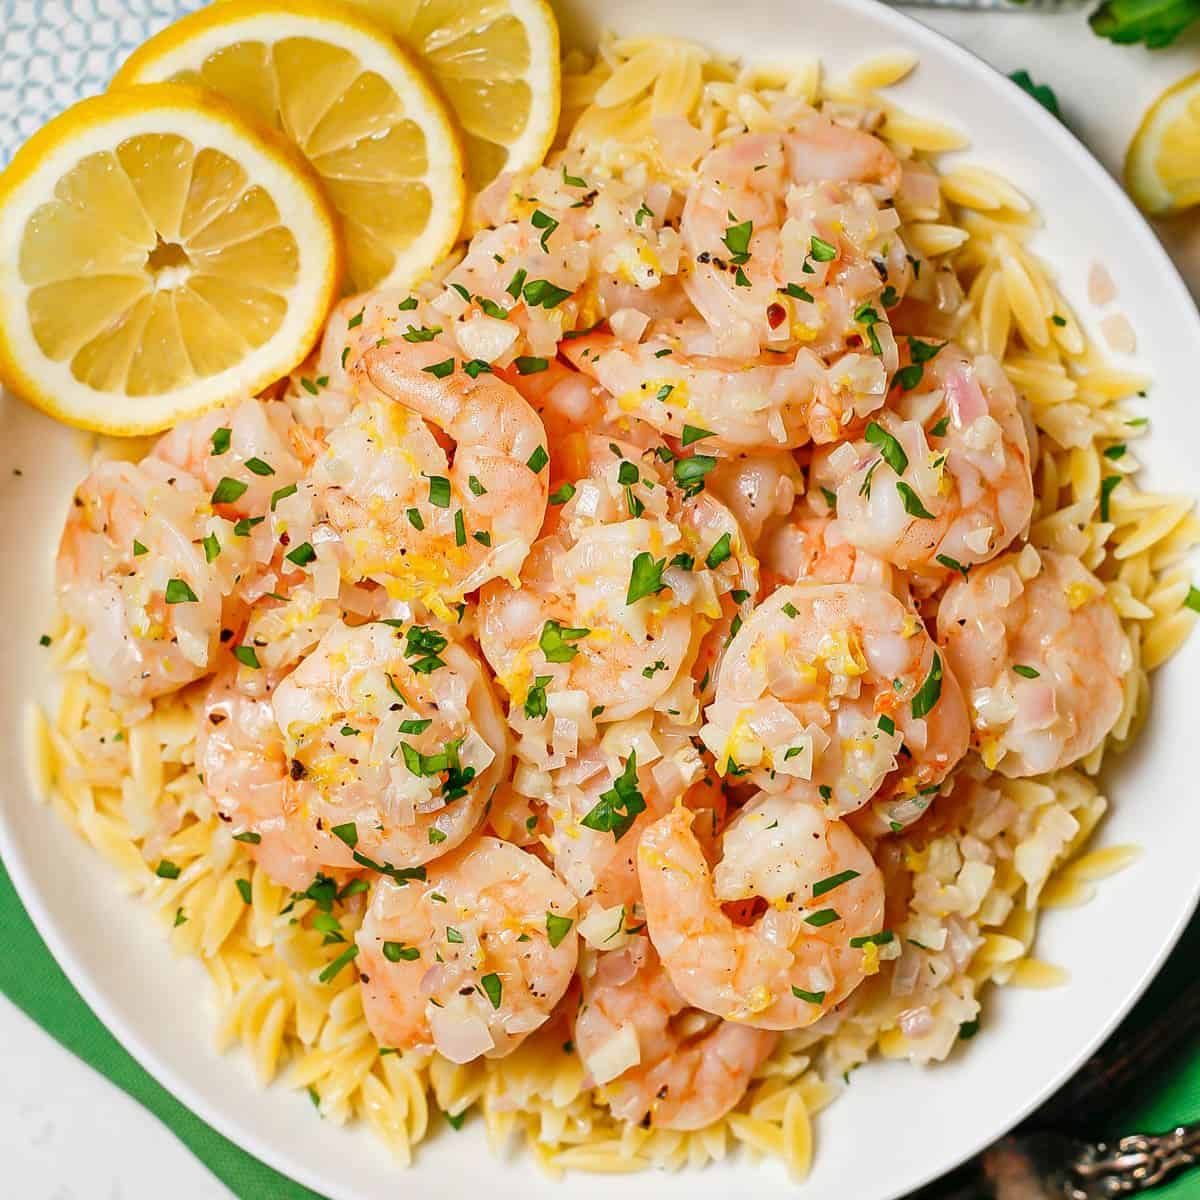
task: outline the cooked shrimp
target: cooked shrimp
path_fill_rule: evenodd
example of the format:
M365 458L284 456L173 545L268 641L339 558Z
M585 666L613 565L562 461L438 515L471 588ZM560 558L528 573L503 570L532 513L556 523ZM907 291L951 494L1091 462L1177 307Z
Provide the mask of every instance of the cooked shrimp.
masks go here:
M775 587L807 580L824 583L859 583L881 588L905 599L904 579L891 565L848 542L836 540L832 533L833 518L826 516L806 516L802 509L796 509L785 523L772 530L760 551L764 585L770 591Z
M947 346L923 370L920 386L904 393L893 411L880 413L862 441L817 454L812 467L813 484L836 494L836 531L839 537L902 568L958 569L986 561L1007 547L1028 525L1034 504L1030 447L1018 398L999 364L987 355L973 361L957 349Z
M579 899L585 910L621 908L630 920L640 896L636 865L637 846L644 829L682 799L698 808L712 804L708 791L692 789L703 773L703 763L686 730L673 730L660 721L635 739L631 755L612 755L599 745L590 747L554 775L552 795L547 806L552 829L548 842L556 871Z
M541 678L546 695L573 693L586 701L587 712L608 722L631 717L654 706L673 709L688 720L682 706L694 708L696 699L671 691L697 655L700 640L715 624L732 618L743 592L751 596L757 589L755 570L734 519L718 501L695 489L686 470L676 470L673 478L654 457L625 442L594 435L576 435L556 454L557 499L545 533L526 560L517 587L496 581L482 590L478 614L480 644L517 711Z
M86 648L92 674L120 697L146 699L176 690L210 671L225 621L239 620L228 604L240 572L249 564L245 542L233 536L233 525L213 511L208 492L190 474L153 455L139 464L120 461L101 462L77 488L62 535L56 562L57 589L64 611L86 629Z
M638 860L648 931L672 983L687 1002L712 1014L762 1029L791 1029L809 1025L847 997L878 962L879 946L888 940L883 931L884 882L869 852L843 821L831 820L814 792L802 785L789 793L761 796L736 816L723 837L723 857L712 872L691 827L692 815L680 807L643 833ZM721 904L753 898L767 901L766 911L749 926L735 925Z
M305 890L324 866L344 860L346 846L321 823L304 818L299 786L293 775L270 700L279 678L276 672L242 670L233 662L214 677L205 699L197 731L196 767L221 815L232 823L232 831L248 844L250 854L274 881L293 890Z
M157 442L152 454L192 474L208 491L216 493L220 487L229 498L219 504L223 512L238 517L258 517L270 512L272 495L296 483L304 474L306 443L286 404L252 397L231 408L217 409L176 426Z
M808 348L776 355L718 356L710 335L687 322L653 327L642 343L621 341L612 333L596 332L564 343L562 350L574 365L597 381L613 397L607 413L613 422L633 416L668 436L684 438L688 426L714 434L707 444L735 453L758 449L779 449L838 440L849 422L865 417L883 405L887 388L887 369L881 357L848 352L830 367Z
M575 1044L581 1058L617 1119L654 1128L682 1130L700 1129L720 1119L742 1099L755 1071L774 1049L778 1034L712 1018L686 1006L645 937L637 937L624 949L599 955L594 975L584 981L583 1001L575 1026Z
M387 620L351 628L339 622L326 633L317 647L275 690L273 707L297 787L298 819L348 833L335 857L323 865L350 867L364 857L402 868L423 864L460 844L479 824L492 790L507 773L509 753L506 729L488 679L473 652L433 627Z
M382 1045L398 1049L435 1048L452 1062L465 1063L481 1056L502 1057L545 1022L573 979L579 944L573 924L574 898L548 867L528 852L492 837L479 837L429 868L426 876L399 884L389 879L379 880L358 938L364 1013L373 1032Z
M303 425L287 403L252 398L233 408L218 409L174 428L159 441L152 455L190 472L211 492L213 505L221 515L235 520L232 537L251 563L238 574L236 593L248 602L300 592L287 618L307 626L323 601L336 601L340 588L339 563L344 556L337 531L328 524L307 475L315 457L324 450L325 427ZM335 404L321 404L325 389L308 380L318 394L304 413L305 419L338 421L340 408ZM278 630L282 620L278 612L270 623ZM337 605L330 603L324 606L334 612ZM229 552L223 541L221 553Z
M722 502L734 516L752 548L761 556L761 547L770 534L791 514L797 498L804 492L803 474L793 456L787 452L764 452L720 458L706 480L706 491Z
M859 584L803 583L776 590L746 621L728 649L717 682L716 701L708 708L700 736L717 757L719 770L749 772L752 781L770 791L788 787L797 779L812 782L834 816L858 810L878 793L889 800L889 820L896 825L907 824L923 811L937 786L966 751L970 728L960 687L918 617L889 592Z
M1103 741L1123 710L1123 681L1134 663L1128 640L1100 581L1072 556L1026 548L1020 553L1006 556L955 581L946 590L938 610L938 636L949 666L961 680L969 699L975 744L986 766L1012 778L1056 771L1089 754Z
M541 361L545 361L545 368L524 373L514 367L500 373L502 378L514 387L530 404L541 420L552 444L576 434L580 429L594 429L604 424L604 404L596 387L588 376L565 365L556 359L540 360L536 365L541 367Z
M635 174L605 176L602 187L591 187L581 175L573 175L564 162L517 179L509 176L497 181L486 205L495 228L481 231L472 240L463 259L447 276L447 285L485 302L484 309L497 305L508 313L505 324L520 332L522 349L515 347L513 353L552 358L564 332L608 318L618 325L643 324L648 316L681 317L691 310L678 281L683 242L676 228L679 206L668 183L638 181ZM457 309L447 297L442 309Z
M907 284L909 271L895 210L879 205L899 186L900 166L891 151L874 135L837 125L812 110L798 114L797 129L787 133L746 133L716 147L700 164L697 180L688 193L680 228L692 261L684 289L718 341L718 352L740 358L792 340L810 343L822 355L844 347L848 336L860 345L866 338L854 314L879 296L887 282L897 299ZM875 317L886 324L881 305Z
M365 352L360 375L371 382L349 419L328 434L326 448L311 473L317 501L344 545L344 573L352 580L367 578L382 584L394 598L419 601L443 619L452 619L450 605L497 575L515 577L544 518L547 492L545 433L539 418L515 390L486 372L472 380L459 361L445 358L445 348L435 344L375 348ZM452 465L430 426L444 432L456 445ZM450 362L454 371L440 378L424 368Z

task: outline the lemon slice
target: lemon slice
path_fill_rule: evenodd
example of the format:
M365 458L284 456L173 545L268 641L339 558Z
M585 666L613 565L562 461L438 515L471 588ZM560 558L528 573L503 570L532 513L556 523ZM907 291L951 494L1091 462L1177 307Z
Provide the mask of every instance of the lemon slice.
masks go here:
M223 94L243 112L285 134L309 160L342 219L350 288L356 292L382 286L408 286L426 273L451 250L461 226L464 204L463 162L458 136L444 105L404 51L357 10L321 0L230 0L186 16L140 47L118 71L113 87L170 79L198 84Z
M1147 112L1130 146L1125 163L1125 184L1139 207L1151 215L1174 212L1200 203L1200 71L1166 91Z
M289 145L251 126L225 101L187 86L157 85L85 100L52 121L24 145L0 179L0 378L31 403L75 426L117 434L151 433L208 408L260 390L298 364L315 341L338 290L341 262L336 219L310 169Z
M353 0L420 57L454 111L463 130L469 182L478 191L503 170L522 171L539 165L550 147L558 123L560 92L558 28L546 0Z

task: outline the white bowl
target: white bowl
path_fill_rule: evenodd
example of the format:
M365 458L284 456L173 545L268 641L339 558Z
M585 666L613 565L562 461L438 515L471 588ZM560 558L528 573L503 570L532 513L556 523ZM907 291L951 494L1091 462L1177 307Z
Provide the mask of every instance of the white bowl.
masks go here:
M1200 839L1200 806L1192 802L1194 726L1190 680L1200 665L1200 640L1194 640L1155 679L1153 716L1137 750L1111 772L1112 815L1101 832L1103 842L1140 842L1145 857L1102 886L1093 904L1047 915L1038 954L1071 970L1070 985L1048 992L992 991L985 1000L982 1033L944 1064L924 1071L900 1063L874 1063L856 1072L849 1093L818 1119L819 1147L807 1194L878 1200L902 1195L960 1162L998 1136L1066 1079L1127 1011L1168 953L1195 906L1200 878L1193 858ZM1145 406L1154 431L1145 447L1150 485L1183 493L1196 491L1200 409L1193 401L1193 360L1200 338L1198 315L1173 267L1126 197L1070 133L992 69L921 25L869 0L574 0L562 6L571 36L594 37L602 28L690 37L760 62L819 52L835 73L871 53L903 46L920 54L921 67L897 92L910 108L962 124L974 140L967 157L1003 172L1037 203L1047 222L1037 248L1051 262L1069 299L1086 320L1085 280L1091 262L1103 258L1120 286L1121 303L1137 329L1141 360L1157 379ZM0 851L36 924L72 981L124 1046L182 1101L247 1150L334 1200L384 1200L412 1189L454 1197L476 1194L483 1180L493 1200L540 1200L562 1192L522 1155L500 1163L490 1158L477 1120L460 1133L440 1132L418 1151L416 1164L404 1174L365 1130L341 1129L318 1120L306 1096L276 1087L263 1094L241 1054L215 1055L205 973L196 961L176 960L147 909L118 892L114 872L37 803L15 767L0 799ZM0 591L8 680L0 699L0 753L13 765L21 760L21 709L28 696L52 697L39 638L52 612L51 558L71 489L85 471L84 438L5 397L0 503L5 545ZM734 1160L700 1173L631 1177L618 1184L627 1200L715 1200L746 1188L764 1196L793 1190L780 1166ZM610 1197L614 1181L579 1174L566 1184L574 1200Z

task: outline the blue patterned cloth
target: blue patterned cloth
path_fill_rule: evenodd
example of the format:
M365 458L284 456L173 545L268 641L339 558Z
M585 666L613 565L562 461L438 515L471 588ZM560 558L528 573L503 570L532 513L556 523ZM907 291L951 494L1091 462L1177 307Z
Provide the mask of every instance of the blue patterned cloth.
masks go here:
M176 16L200 6L199 0L0 0L0 114L0 167L8 164L18 147L46 121L80 99L104 91L116 69L134 49Z

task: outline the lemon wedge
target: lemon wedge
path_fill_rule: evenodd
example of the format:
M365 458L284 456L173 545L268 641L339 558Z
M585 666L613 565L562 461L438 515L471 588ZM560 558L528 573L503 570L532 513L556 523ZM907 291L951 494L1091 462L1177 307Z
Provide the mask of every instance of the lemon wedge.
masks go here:
M1153 215L1175 212L1200 203L1200 71L1165 91L1147 112L1130 146L1125 163L1126 186L1140 208Z
M247 115L283 133L307 158L341 217L351 291L412 284L446 256L458 236L465 204L463 156L457 133L445 107L406 52L358 10L322 0L228 0L182 18L136 50L115 76L113 87L166 80L198 84L223 95Z
M151 433L211 407L260 390L299 364L315 341L338 291L341 261L336 219L310 169L289 145L256 129L221 99L186 86L156 85L84 100L48 124L23 146L0 180L0 378L26 400L74 426L116 434Z
M418 56L455 112L463 132L470 186L478 192L502 171L523 171L539 165L550 147L556 131L560 102L559 41L556 20L545 0L353 0Z

